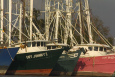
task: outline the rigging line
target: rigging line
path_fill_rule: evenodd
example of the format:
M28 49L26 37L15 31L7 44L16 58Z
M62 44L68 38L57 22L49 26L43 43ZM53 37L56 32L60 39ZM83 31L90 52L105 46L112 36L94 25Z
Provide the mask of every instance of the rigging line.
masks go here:
M105 46L97 42L92 39L82 30L82 31L88 38L97 43L101 45L107 49ZM81 28L77 21L78 20L75 20L77 23L80 28ZM75 15L74 18L75 19Z
M4 34L9 38L7 39L11 40L13 43L13 40L12 39L8 39L10 38L8 36L4 31L5 30L2 30L3 34ZM4 38L2 37L0 36L0 38Z
M14 39L15 34L16 36L17 31L16 30L13 36Z
M111 45L104 37L100 32L99 31L100 35L102 35L101 37L104 39ZM95 28L92 24L94 30L94 28ZM95 32L98 34L96 31ZM107 42L106 44L108 45ZM86 20L86 19L85 18L85 20Z
M90 39L98 44L99 44L106 48L105 46L97 42L92 39L82 30L83 33ZM81 28L79 24L77 25ZM75 18L75 17L74 16L74 18ZM77 21L76 20L76 22L77 22Z
M12 26L18 30L20 32L22 33L20 34L22 34L29 39L31 38L28 37L22 32L17 28L11 23L11 27ZM9 22L5 17L3 18ZM3 21L2 18L1 20Z
M74 26L69 22L73 28L77 31L78 34L80 34L81 37L82 36L84 40L88 43L84 37L78 32ZM63 18L65 18L66 21L66 19L63 14ZM63 19L63 20L64 20L65 19Z
M74 36L75 29L73 30L73 34ZM75 23L75 28L77 25L77 23ZM78 17L78 15L76 20L77 22ZM75 14L75 12L73 16L74 18Z
M76 41L74 36L73 35L71 36L75 39L73 39L75 44L78 44L78 42ZM63 24L61 22L61 24L63 28L64 29L65 29ZM68 33L69 35L69 32ZM63 38L64 38L64 37L63 36Z
M50 35L50 40L52 36L54 38L53 36L55 36L51 34L54 32L54 30L55 26L54 28L55 23L55 19L54 19L52 20L51 21L53 25L53 27L51 29L52 32L50 32L51 36Z
M19 15L18 15L15 20L11 21L14 22L19 18Z
M35 21L42 32L44 32L42 28L38 23L36 19L34 17ZM28 15L26 16L29 18L30 18ZM41 20L40 21L41 23Z
M101 35L100 37L102 37L103 40L105 44L106 43L107 45L112 45L108 42L108 40L99 32L99 34ZM98 34L97 31L95 30L96 28L92 25L93 28L96 33ZM107 41L107 42L104 41ZM107 43L108 42L108 43ZM109 43L109 44L108 44Z
M14 24L14 26L16 26L18 19L19 16L18 16ZM12 32L14 28L13 26L12 30Z
M54 18L57 16L55 15L54 17L52 21L52 23L54 19L55 22L55 19ZM60 37L62 36L58 33L58 34ZM51 39L50 40L52 43ZM55 42L54 44L56 45Z
M29 33L27 29L27 25L25 21L24 21L26 29L26 30L29 36Z
M99 33L99 32L96 27L93 20L91 11L90 14L90 15L93 23L98 34L102 41L105 43L100 34Z
M93 20L92 15L92 13L90 11L91 18L95 27L95 28L97 31L99 36L101 36L99 33L99 32L96 27ZM104 43L105 43L103 39L100 37ZM109 43L111 47L113 46Z
M13 59L8 49L9 48L6 48L9 54L12 61L13 61Z

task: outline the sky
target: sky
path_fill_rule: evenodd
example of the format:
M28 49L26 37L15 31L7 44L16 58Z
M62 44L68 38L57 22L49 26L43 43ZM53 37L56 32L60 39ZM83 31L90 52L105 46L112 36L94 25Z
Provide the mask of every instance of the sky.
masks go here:
M90 8L91 8L94 15L99 16L99 20L100 19L103 21L104 25L104 26L108 26L110 29L110 35L112 35L115 39L115 32L114 34L115 30L115 22L114 24L115 20L115 0L89 0L89 2Z
M93 16L94 15L95 15L99 17L99 19L101 19L103 23L104 26L108 26L110 30L109 35L114 38L115 38L115 0L88 0L89 2L90 9L92 9ZM42 8L43 10L44 6L44 1L46 0L34 0L34 7L41 9Z

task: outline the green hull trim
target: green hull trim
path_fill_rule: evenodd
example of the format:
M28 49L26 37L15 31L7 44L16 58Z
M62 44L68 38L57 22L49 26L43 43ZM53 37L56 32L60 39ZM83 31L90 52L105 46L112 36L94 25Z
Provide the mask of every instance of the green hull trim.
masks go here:
M62 53L64 49L59 49L55 50L44 51L38 52L34 52L21 54L17 54L14 59L14 61L13 61L8 69L8 71L17 70L28 70L43 69L53 69L54 66L59 58L59 57ZM11 74L7 72L6 74ZM15 73L16 72L12 73L15 74Z
M53 71L49 74L55 76L55 75L59 75L57 76L62 75L66 75L71 76L75 67L78 60L82 51L85 52L84 50L76 50L78 51L67 54L62 54L60 57L52 70Z

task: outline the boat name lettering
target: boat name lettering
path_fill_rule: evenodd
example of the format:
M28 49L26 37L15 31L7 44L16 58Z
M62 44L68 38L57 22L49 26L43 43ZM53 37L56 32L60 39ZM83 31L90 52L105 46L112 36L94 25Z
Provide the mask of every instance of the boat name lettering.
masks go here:
M27 57L26 55L26 59L31 59L32 57L32 55L28 55Z
M75 54L69 54L69 57L72 58L78 57L78 53L73 53Z
M48 56L47 51L46 53L36 54L35 54L33 58L41 57L44 56Z
M107 57L102 57L102 59L115 59L115 56L109 56Z
M36 58L44 56L48 56L47 51L46 53L36 54L32 56L33 55L30 55L26 56L26 59Z
M58 58L65 58L65 56L61 56Z

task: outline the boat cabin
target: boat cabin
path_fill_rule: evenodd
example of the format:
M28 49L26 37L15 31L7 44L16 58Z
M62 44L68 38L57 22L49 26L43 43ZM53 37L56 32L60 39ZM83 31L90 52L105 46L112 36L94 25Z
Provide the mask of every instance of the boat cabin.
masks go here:
M57 49L64 46L69 46L67 44L59 43L48 43L50 44L46 44L47 48L47 50L56 49Z
M111 48L109 46L102 44L82 44L77 46L81 48L82 46L85 50L86 48L88 52L85 54L88 56L101 56L106 55L108 54L106 53L111 51Z
M43 40L33 40L35 41L31 41L21 42L19 43L24 45L26 44L27 47L46 47L46 44L50 42L49 41ZM18 45L20 44L18 43L14 45Z
M110 47L106 45L96 44L82 44L77 46L82 47L88 50L89 51L102 51L107 52L105 51L112 49Z

